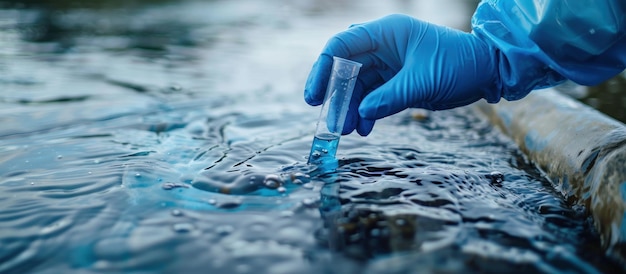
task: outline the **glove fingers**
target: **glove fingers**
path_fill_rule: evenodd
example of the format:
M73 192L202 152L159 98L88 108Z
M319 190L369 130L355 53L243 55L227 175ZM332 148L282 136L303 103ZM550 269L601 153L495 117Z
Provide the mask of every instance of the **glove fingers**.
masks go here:
M366 95L366 94L382 84L383 80L375 70L371 69L360 73L357 79L347 115L345 125L342 134L348 134L352 132L355 128L358 129L362 120L358 112L358 108L362 100ZM360 129L365 132L364 128ZM374 125L372 124L370 127ZM371 127L369 130L371 131Z
M351 24L348 28L351 28L365 24L363 23L353 23L355 24Z
M356 129L360 136L366 136L370 134L372 130L375 123L375 120L364 119L362 118L360 119Z
M358 111L358 106L361 100L363 91L364 91L362 82L358 80L355 84L354 92L352 97L350 103L346 117L344 127L342 130L342 135L346 135L351 133L357 126L359 122L360 117Z
M322 52L322 54L326 54L330 56L335 56L349 59L353 56L369 52L375 50L375 44L370 34L365 27L366 24L354 26L342 32L341 32L330 38Z
M368 92L374 89L373 87L378 86L384 82L383 78L380 75L376 70L372 69L360 72L356 82L361 84L360 89L355 86L355 93L352 97L358 97L359 102L364 98L366 90Z
M323 102L326 90L327 84L329 80L333 62L332 57L322 54L314 64L308 77L305 85L304 96L305 101L310 105L315 106L322 104Z
M373 53L369 52L367 53L359 54L351 56L349 59L362 64L361 71L363 71L372 68L379 68L380 70L380 65L381 63L378 58Z
M330 76L333 61L331 57L335 56L356 61L363 64L362 71L377 64L377 61L373 55L367 54L375 50L376 46L366 26L370 24L375 24L374 21L369 23L352 25L349 29L339 33L329 39L317 61L315 63L307 79L305 86L304 96L307 103L314 106L320 105L323 101L326 90L326 86ZM358 60L353 59L354 56L359 56Z
M328 43L327 47L314 64L309 74L305 85L304 96L305 100L309 105L316 106L323 103L327 85L329 80L333 62L332 56L336 56L349 59L357 62L362 63L361 72L365 71L379 63L372 54L358 54L353 57L350 57L338 52L349 52L349 48L344 48L344 44L340 42L334 42L332 38ZM372 85L366 83L365 87ZM332 43L338 43L341 45L335 45ZM364 78L360 76L358 77L364 79Z
M358 110L362 118L373 120L380 119L397 113L418 103L421 105L423 101L422 97L424 93L416 87L412 86L407 83L408 79L410 79L410 75L403 69L390 80L368 94L361 103ZM428 105L424 103L424 107L428 108ZM411 86L411 91L406 88Z

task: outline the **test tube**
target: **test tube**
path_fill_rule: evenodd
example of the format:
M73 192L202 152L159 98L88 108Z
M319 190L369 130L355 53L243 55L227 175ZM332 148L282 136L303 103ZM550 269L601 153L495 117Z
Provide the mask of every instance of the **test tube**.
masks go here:
M330 161L336 161L335 157L338 144L344 125L357 77L362 64L349 60L337 57L333 57L333 63L331 76L328 85L318 121L317 126L308 161L309 164L324 164Z

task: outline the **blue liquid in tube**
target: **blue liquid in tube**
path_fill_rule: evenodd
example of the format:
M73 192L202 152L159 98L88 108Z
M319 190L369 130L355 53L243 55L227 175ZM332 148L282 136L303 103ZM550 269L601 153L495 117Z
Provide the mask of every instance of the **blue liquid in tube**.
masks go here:
M340 137L332 134L319 134L314 137L311 150L309 157L309 164L323 164L330 161L334 161Z
M334 171L338 164L335 157L339 141L344 125L357 77L362 64L353 61L337 57L333 57L332 72L328 84L324 100L318 121L316 131L309 156L308 163L317 166L319 171L326 173Z

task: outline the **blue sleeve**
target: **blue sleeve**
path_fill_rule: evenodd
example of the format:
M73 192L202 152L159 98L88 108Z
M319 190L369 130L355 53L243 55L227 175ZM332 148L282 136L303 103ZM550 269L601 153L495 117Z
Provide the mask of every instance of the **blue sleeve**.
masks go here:
M489 95L488 101L497 102L501 97L511 101L524 97L533 89L556 85L567 79L583 85L596 85L622 72L626 67L626 1L616 0L483 0L479 5L472 19L472 32L494 47L496 56L499 60L500 81L498 94Z

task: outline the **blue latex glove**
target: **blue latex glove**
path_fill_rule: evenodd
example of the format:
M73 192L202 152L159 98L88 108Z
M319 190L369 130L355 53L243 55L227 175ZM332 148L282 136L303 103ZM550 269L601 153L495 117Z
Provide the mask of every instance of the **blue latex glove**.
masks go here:
M375 120L394 114L411 107L440 110L467 105L485 97L491 102L499 101L496 49L472 34L429 23L404 15L391 15L381 19L353 26L330 39L312 69L305 87L305 99L307 103L314 106L323 103L326 87L331 70L333 55L363 63L355 88L353 97L342 134L350 134L355 128L360 135L365 136L371 132Z

